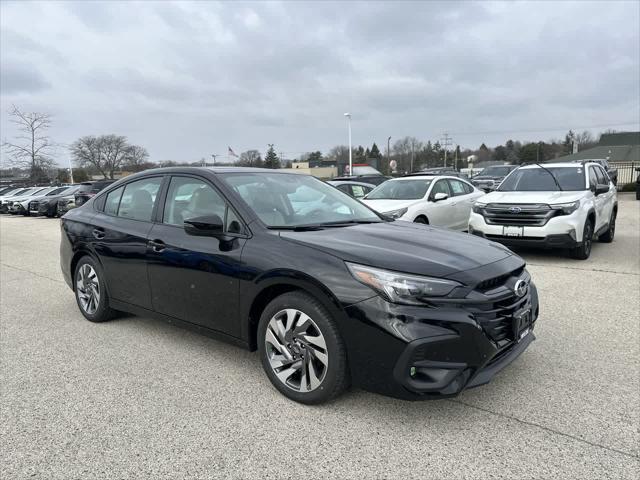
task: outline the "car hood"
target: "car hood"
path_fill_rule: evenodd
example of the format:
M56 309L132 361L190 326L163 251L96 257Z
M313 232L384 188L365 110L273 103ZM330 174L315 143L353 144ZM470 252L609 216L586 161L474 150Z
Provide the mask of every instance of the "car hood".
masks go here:
M528 192L520 191L510 192L494 191L478 199L482 203L521 203L544 204L555 204L572 202L584 197L584 191L544 192Z
M16 202L21 202L25 200L34 198L36 197L24 196L18 196L14 197L8 197L3 200L7 201Z
M282 239L320 250L347 261L402 272L439 277L444 277L499 261L514 255L511 251L499 244L471 235L432 226L402 221L365 224L314 231L281 231L280 235Z
M422 199L416 200L401 200L379 199L364 199L361 201L371 208L378 212L383 213L389 212L400 209L409 207L423 200Z

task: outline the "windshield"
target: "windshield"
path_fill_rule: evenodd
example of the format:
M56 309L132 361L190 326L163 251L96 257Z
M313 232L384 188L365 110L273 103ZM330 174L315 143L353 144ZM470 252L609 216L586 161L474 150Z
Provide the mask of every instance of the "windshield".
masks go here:
M226 183L237 192L244 201L268 227L279 228L290 228L309 225L333 224L363 222L381 222L380 217L361 203L335 188L311 176L295 174L261 173L228 173L221 176Z
M479 175L482 176L505 177L504 176L508 175L512 168L511 167L497 166L492 167L488 167L482 170Z
M411 180L395 180L388 181L380 185L370 192L365 198L368 200L380 199L401 200L412 200L424 198L428 189L432 179L413 179Z
M584 170L581 166L576 168L570 167L520 168L507 177L501 184L497 191L573 191L586 190L586 186ZM556 178L557 182L561 188L559 189L552 175Z
M53 196L61 193L70 188L71 187L60 187L53 190L46 194L46 196Z

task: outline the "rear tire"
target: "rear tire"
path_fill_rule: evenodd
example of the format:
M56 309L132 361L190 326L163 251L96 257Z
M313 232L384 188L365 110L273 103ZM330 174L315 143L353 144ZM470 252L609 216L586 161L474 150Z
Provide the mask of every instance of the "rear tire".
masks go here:
M293 291L279 296L270 302L262 313L258 327L258 348L262 364L267 376L276 389L290 399L303 404L318 404L326 402L341 394L349 385L348 365L345 347L334 320L323 305L307 293L299 291Z
M89 256L84 256L77 263L74 273L74 290L78 306L81 312L86 319L92 322L98 323L107 321L111 319L116 315L116 311L109 307L109 303L105 279L99 263Z
M614 209L611 215L610 221L609 223L609 227L606 232L599 237L599 241L606 243L610 243L614 240L615 232L615 225L617 213Z
M581 260L585 260L589 258L591 251L592 244L593 238L593 223L591 220L587 220L584 227L583 234L582 244L578 247L574 248L572 255L573 258Z

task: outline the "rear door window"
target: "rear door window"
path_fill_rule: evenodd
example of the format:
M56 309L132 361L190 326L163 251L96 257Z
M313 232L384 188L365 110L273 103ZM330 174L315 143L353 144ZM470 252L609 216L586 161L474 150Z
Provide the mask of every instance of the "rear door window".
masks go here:
M111 215L117 215L119 205L122 194L124 187L120 187L112 191L107 194L105 203L104 208L104 213Z
M458 180L449 179L448 181L451 189L452 195L453 196L457 196L466 195L467 193L464 186L463 182L462 182Z
M360 185L351 185L352 192L352 196L359 199L364 197L370 190Z
M156 197L162 182L162 177L153 177L132 182L125 185L120 202L117 215L121 217L137 220L146 221L151 221L153 209Z

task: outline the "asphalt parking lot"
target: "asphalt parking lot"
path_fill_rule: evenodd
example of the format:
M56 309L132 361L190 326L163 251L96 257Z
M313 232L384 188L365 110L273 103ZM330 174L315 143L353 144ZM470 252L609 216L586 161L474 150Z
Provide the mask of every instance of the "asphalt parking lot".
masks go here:
M576 261L554 252L522 251L540 291L541 313L536 329L537 339L523 355L491 383L445 401L405 402L354 389L331 404L311 408L290 402L271 387L256 354L151 319L129 316L104 324L90 324L81 315L59 269L59 221L45 218L0 217L0 383L1 409L0 470L2 478L393 478L638 478L640 461L640 204L631 195L621 195L615 243L594 245L590 260Z

